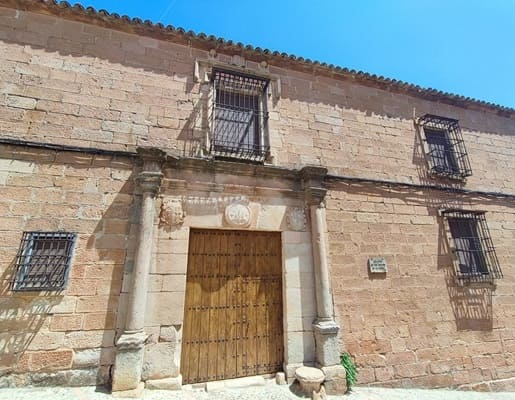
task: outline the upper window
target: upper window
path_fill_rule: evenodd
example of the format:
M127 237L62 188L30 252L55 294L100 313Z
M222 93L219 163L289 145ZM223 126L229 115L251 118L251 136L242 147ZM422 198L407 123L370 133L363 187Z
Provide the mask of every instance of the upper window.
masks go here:
M459 125L457 120L427 114L419 119L419 123L423 130L425 138L425 151L427 155L430 170L433 174L446 176L452 178L459 179L463 179L472 174L471 168Z
M266 93L269 81L263 78L246 75L241 73L213 68L212 75L213 92L210 145L211 153L215 156L223 158L236 158L259 162L263 162L269 153L267 130L268 113L266 107Z
M467 211L459 210L447 210L442 213L448 223L450 238L454 245L453 249L455 256L456 275L460 279L475 281L481 281L502 278L502 274L486 222L485 216L484 212Z
M76 233L56 232L24 232L21 241L16 263L16 272L13 284L13 291L63 290L66 286L74 246L76 238Z

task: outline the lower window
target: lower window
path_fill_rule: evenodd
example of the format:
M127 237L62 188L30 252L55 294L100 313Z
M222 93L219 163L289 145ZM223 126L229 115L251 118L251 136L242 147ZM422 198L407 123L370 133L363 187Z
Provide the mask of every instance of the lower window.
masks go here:
M446 219L448 224L450 239L454 245L455 263L456 275L459 279L477 281L488 280L502 278L502 274L491 238L489 232L484 212L457 210L447 210L442 213Z
M58 232L24 232L22 238L17 256L16 265L16 272L14 277L13 286L13 291L37 291L46 290L48 291L65 289L68 277L74 247L76 239L76 233Z

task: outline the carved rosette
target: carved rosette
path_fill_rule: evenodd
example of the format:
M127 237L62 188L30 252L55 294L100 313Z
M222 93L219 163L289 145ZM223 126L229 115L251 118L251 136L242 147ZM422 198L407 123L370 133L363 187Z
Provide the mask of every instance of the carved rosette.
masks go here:
M185 214L183 210L182 203L180 200L164 200L161 205L161 210L159 218L161 224L170 226L174 226L181 225L184 221Z
M307 224L305 212L303 208L296 207L294 208L290 208L287 214L286 218L289 229L293 231L304 231L306 227L306 222Z
M231 226L235 227L240 228L248 227L251 222L251 209L247 205L240 203L232 203L226 207L225 212L225 219L227 223Z

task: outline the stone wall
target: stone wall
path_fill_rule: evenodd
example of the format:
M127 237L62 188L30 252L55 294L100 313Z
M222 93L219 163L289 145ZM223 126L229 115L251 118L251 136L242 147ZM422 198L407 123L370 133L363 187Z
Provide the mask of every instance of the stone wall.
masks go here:
M0 149L0 173L2 178L0 210L0 385L56 384L85 385L108 382L109 370L114 360L115 327L124 266L131 257L133 244L130 239L131 215L138 210L132 195L132 160L99 155L93 156L68 152L56 152L3 145ZM60 231L77 232L78 236L66 291L55 292L12 292L11 287L15 260L23 231Z
M515 213L511 204L505 199L459 196L432 191L424 192L366 185L359 188L343 188L335 186L328 198L328 225L330 242L330 257L336 314L343 331L341 338L342 346L354 356L359 368L359 383L386 386L445 387L509 378L515 375L515 295L513 281L515 274L513 249L515 234ZM453 266L443 218L438 216L437 207L457 204L467 209L487 211L486 218L504 276L493 287L487 284L458 285L453 278ZM367 263L368 257L385 256L388 266L387 274L369 274Z
M349 81L316 76L270 65L264 69L256 63L221 54L214 57L206 52L190 47L49 16L2 8L0 22L3 35L0 42L2 85L0 92L1 127L3 136L93 147L124 149L140 146L153 146L184 156L198 155L206 128L209 85L197 83L194 74L196 60L208 60L243 65L250 71L268 72L280 81L280 95L269 99L269 131L272 157L271 162L278 165L298 168L309 163L329 168L330 173L397 180L405 182L423 182L427 180L425 164L412 118L428 113L459 119L474 174L469 178L468 187L492 191L515 187L515 166L511 160L515 148L514 119L500 116L494 113L452 106L356 84Z
M367 184L331 184L327 208L333 292L337 316L342 327L341 344L359 362L361 382L387 385L450 386L514 376L514 321L513 260L514 219L512 199L446 196L443 192L374 187ZM2 334L0 363L3 373L12 373L3 382L36 382L46 376L63 383L105 382L113 356L115 329L123 329L134 246L138 204L132 188L133 162L125 159L2 145L0 164L0 272L2 276ZM0 137L9 139L116 150L134 150L139 146L160 148L176 156L198 156L205 129L209 86L195 81L194 72L196 59L243 64L251 71L264 71L257 63L167 42L49 16L0 7ZM264 70L280 81L281 96L269 98L271 165L297 169L310 163L328 168L331 174L425 184L443 183L430 178L413 118L428 113L459 119L474 174L463 184L466 189L515 192L515 117L452 106L358 84L338 78L328 78L269 65ZM176 375L189 227L223 227L223 214L187 213L181 229L164 230L156 214L154 255L149 287L146 328L150 336L143 376L149 379ZM495 289L453 287L448 280L449 256L436 208L450 204L485 210L504 276ZM68 288L63 295L12 294L7 288L22 230L77 230L79 239ZM307 233L283 233L285 253L286 309L303 302L308 314L287 311L288 363L312 362L313 338L309 320L314 303L308 277L312 272ZM284 230L285 207L291 205L275 180L256 178L238 186L235 175L206 176L198 170L180 179L173 170L166 174L167 185L175 179L190 183L189 190L213 199L226 190L233 195L247 195L268 218L256 223L256 229ZM367 274L366 259L384 254L390 267L385 279L375 279ZM173 184L166 189L157 204L192 194ZM162 366L150 361L163 351L172 362ZM155 304L172 304L177 307L167 313ZM205 180L200 190L192 182ZM101 370L92 367L100 358ZM296 273L288 276L290 266Z

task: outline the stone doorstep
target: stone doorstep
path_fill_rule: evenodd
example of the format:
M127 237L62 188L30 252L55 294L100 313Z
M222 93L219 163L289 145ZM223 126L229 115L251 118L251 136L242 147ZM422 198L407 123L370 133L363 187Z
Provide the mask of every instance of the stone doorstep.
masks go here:
M213 381L205 383L205 389L208 393L222 391L228 389L238 389L256 386L266 386L266 381L264 376L251 376L249 377L245 377L233 379L229 379L220 381Z
M140 382L137 388L131 390L119 391L115 391L111 393L112 397L119 398L141 398L143 395L143 393L145 385L143 382Z

